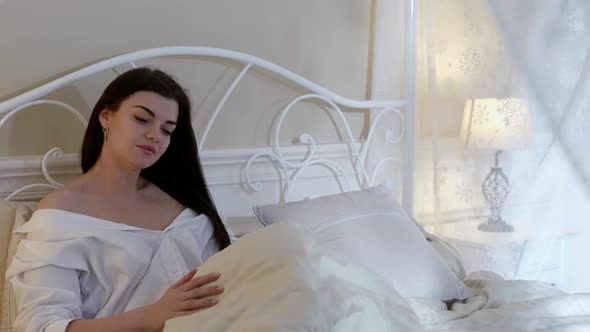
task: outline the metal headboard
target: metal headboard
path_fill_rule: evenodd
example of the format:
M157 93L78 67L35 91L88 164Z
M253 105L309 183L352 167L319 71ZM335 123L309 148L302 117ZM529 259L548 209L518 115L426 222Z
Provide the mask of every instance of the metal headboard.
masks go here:
M33 105L50 104L59 106L70 112L86 127L87 121L81 113L73 107L60 101L43 99L46 95L85 77L126 64L137 68L136 61L171 56L192 56L200 58L225 59L244 66L217 105L199 141L199 148L202 149L212 127L227 100L246 73L253 67L278 76L309 92L292 100L280 113L274 143L272 150L255 153L247 160L245 167L245 181L251 190L258 191L262 189L261 183L252 181L250 174L251 168L258 158L272 158L276 163L284 178L282 201L288 201L290 192L301 173L310 166L323 165L335 173L342 189L347 190L352 186L338 165L326 158L317 158L316 153L316 141L312 135L303 132L298 139L308 150L302 160L294 162L285 157L284 147L279 144L280 132L286 115L292 110L294 105L303 101L315 101L323 104L331 110L331 116L336 116L335 121L340 123L346 129L343 134L350 148L351 160L357 176L358 186L362 188L375 185L376 174L389 162L402 163L396 156L385 156L369 171L366 166L368 152L375 135L375 128L384 114L391 113L399 117L399 128L387 130L385 139L391 143L401 143L405 132L404 122L412 111L407 108L408 104L405 100L356 100L343 97L300 76L280 66L254 56L226 49L186 46L147 49L120 55L87 66L0 103L0 114L6 113L0 120L0 128L17 113L26 110ZM370 111L372 115L367 138L361 141L356 141L340 107ZM36 187L51 188L58 188L63 185L54 179L49 173L47 165L49 160L58 160L64 156L62 148L54 147L45 153L41 161L41 168L47 183L38 183L27 185L17 189L4 199L9 200L22 192ZM404 167L404 186L407 185L407 174L412 172L413 164L405 162ZM403 206L411 208L411 197L408 199L404 190ZM406 108L402 116L401 108ZM404 151L404 157L409 155Z

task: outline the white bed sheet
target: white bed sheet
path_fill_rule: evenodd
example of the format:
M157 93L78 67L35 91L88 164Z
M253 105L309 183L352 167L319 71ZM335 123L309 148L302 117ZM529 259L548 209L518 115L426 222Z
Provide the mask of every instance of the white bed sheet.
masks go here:
M465 283L475 291L476 295L463 303L454 303L449 311L443 302L426 299L408 299L414 309L425 331L512 331L516 332L543 331L590 331L590 294L568 294L556 288L540 282L520 280L505 280L496 274L484 271L472 273L465 279Z

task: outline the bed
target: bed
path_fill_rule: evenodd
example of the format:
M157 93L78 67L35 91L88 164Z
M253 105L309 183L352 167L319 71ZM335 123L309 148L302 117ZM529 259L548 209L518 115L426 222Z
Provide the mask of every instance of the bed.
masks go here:
M26 112L31 106L47 105L65 110L83 127L87 124L84 114L64 102L45 98L63 88L98 75L111 75L129 68L152 64L155 59L166 57L209 61L239 68L228 89L222 94L198 137L205 174L213 196L228 226L238 237L229 248L214 256L200 267L199 273L222 270L226 291L216 308L169 320L164 331L192 331L196 328L208 331L581 331L590 330L590 295L568 294L552 286L535 281L505 280L491 271L482 271L466 275L459 258L452 246L422 229L406 211L413 210L413 82L411 69L405 81L408 100L355 100L343 97L288 70L258 57L230 50L191 46L178 46L144 50L120 55L75 69L35 88L13 97L0 99L0 131L17 113ZM60 147L54 147L41 156L12 156L0 158L0 192L5 196L0 203L0 271L3 275L19 242L19 235L13 232L26 222L35 208L35 201L79 174L77 154L64 152ZM208 149L205 143L228 99L246 75L257 75L293 89L298 93L279 109L269 135L270 146L234 149ZM341 142L323 143L304 130L294 138L281 136L290 114L302 104L330 114ZM18 309L8 284L3 281L0 332L13 331L12 324ZM359 138L353 134L347 113L352 111L363 114L365 133Z

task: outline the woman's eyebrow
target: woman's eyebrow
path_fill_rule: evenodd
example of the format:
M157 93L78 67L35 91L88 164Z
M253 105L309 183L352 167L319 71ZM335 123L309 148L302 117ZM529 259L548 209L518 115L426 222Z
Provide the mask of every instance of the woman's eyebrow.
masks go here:
M134 105L133 107L141 108L142 109L148 113L153 117L155 117L155 113L148 108L144 106L140 105ZM165 122L168 124L176 125L176 122L171 120L169 120Z

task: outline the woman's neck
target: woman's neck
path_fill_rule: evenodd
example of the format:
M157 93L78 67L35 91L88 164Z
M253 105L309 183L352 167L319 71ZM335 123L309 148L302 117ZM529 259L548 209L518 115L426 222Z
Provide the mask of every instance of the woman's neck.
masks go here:
M148 182L140 176L140 170L136 170L126 169L117 164L112 158L99 158L94 166L87 174L95 178L95 189L99 190L105 194L112 195L124 195L127 197L135 196Z

